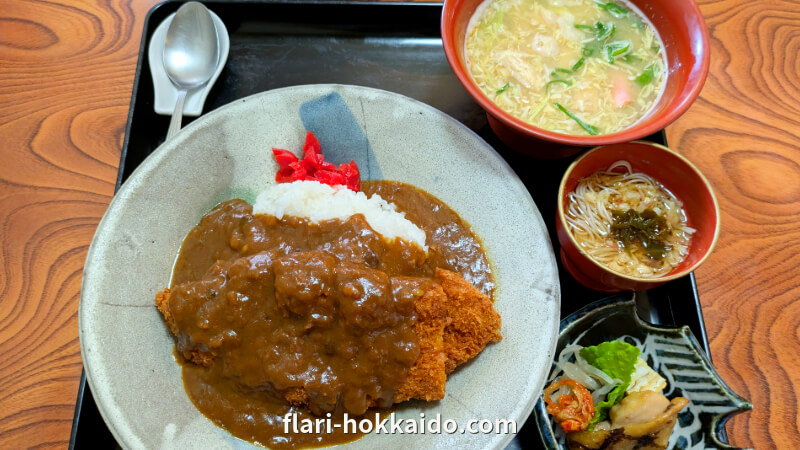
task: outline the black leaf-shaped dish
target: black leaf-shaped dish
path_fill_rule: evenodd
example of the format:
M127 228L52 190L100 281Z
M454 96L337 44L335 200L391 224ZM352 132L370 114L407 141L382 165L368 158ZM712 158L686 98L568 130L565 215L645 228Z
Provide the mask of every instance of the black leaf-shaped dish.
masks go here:
M689 399L689 404L681 412L669 441L668 449L732 449L736 448L722 442L719 437L725 422L733 415L750 410L754 406L730 389L720 377L688 327L668 328L654 326L640 319L636 311L635 299L627 296L618 296L595 302L561 320L556 355L568 344L588 346L615 339L623 340L642 349L641 357L656 371L667 380L668 385L663 393L670 399L680 395ZM567 449L564 435L547 413L541 398L533 411L546 449Z

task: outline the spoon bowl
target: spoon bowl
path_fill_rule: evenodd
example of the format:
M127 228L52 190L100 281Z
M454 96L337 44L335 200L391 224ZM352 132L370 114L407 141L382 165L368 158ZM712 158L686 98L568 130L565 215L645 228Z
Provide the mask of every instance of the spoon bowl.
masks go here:
M217 69L219 58L219 41L216 28L210 13L203 5L197 2L188 2L178 9L167 31L163 56L164 67L169 78L179 90L179 94L172 117L167 135L167 140L180 130L184 101L189 90L202 85L209 81Z

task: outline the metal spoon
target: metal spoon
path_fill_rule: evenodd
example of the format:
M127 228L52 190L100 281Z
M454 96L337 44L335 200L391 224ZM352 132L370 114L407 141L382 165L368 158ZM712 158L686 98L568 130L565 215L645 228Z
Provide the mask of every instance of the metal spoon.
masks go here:
M188 91L207 82L215 72L219 58L219 49L217 33L212 17L206 7L197 2L188 2L179 8L171 22L166 34L163 62L167 75L179 90L177 99L167 135L168 140L181 129L184 102Z

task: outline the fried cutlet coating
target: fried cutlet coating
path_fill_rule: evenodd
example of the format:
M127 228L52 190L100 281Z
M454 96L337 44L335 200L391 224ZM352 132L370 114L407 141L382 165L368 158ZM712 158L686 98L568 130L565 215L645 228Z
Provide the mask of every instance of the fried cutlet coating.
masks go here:
M165 323L167 324L174 335L178 335L174 322L172 315L169 309L168 302L170 292L170 288L166 288L161 291L157 292L155 298L155 304L157 308L161 313L164 318Z
M415 303L417 318L415 325L415 332L419 340L420 353L414 365L410 368L405 382L395 393L393 401L397 403L413 399L421 399L427 401L434 401L444 398L446 381L445 362L447 358L444 350L443 339L444 329L449 321L446 307L447 297L439 284L425 292ZM309 400L307 391L301 387L288 389L284 395L286 402L294 406L306 406Z
M410 368L404 384L396 391L393 399L396 404L413 399L419 399L427 401L441 400L445 394L446 378L447 374L445 370L447 358L444 346L444 340L445 328L450 322L448 307L448 299L442 287L437 284L423 294L415 303L415 309L417 317L415 325L415 334L417 335L420 353L414 365ZM302 388L292 388L285 393L286 402L294 406L304 406L308 400L308 393Z
M415 304L416 315L415 332L419 340L420 354L416 362L409 370L406 381L395 393L394 402L398 403L413 399L432 401L444 399L446 378L456 367L476 356L491 342L498 342L503 338L500 334L501 320L490 299L458 274L447 270L437 269L435 276L439 283L424 293ZM155 303L173 333L178 334L168 306L170 290L165 289L156 294ZM307 391L301 387L294 387L285 392L284 397L288 403L294 406L306 406L309 400ZM202 366L209 366L214 358L213 353L192 351L190 361Z
M169 288L166 288L156 294L155 299L155 305L164 318L165 323L168 325L172 333L177 336L178 332L172 315L169 309L168 301L171 292ZM197 350L192 350L188 359L193 363L201 366L208 367L213 362L215 355L210 352L204 352Z
M307 405L309 401L309 396L307 391L302 387L293 387L286 390L284 397L287 403L293 406L301 407Z
M450 374L459 365L474 357L482 351L488 343L501 341L502 337L500 333L501 323L500 315L493 307L492 301L484 294L457 273L437 268L435 275L436 279L440 282L447 297L447 312L450 319L449 324L445 327L443 339L445 352L447 356L446 367L446 373Z
M409 370L406 381L395 393L394 402L398 403L412 399L421 399L427 401L441 400L444 396L446 379L445 367L446 355L444 351L443 335L445 327L449 322L446 306L447 298L440 285L436 285L415 302L415 308L417 319L415 325L415 333L419 342L420 353L416 362Z

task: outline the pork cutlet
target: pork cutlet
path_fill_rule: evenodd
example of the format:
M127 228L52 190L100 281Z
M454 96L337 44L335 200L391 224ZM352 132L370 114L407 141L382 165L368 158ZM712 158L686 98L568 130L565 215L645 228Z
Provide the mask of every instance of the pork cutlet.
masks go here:
M458 366L468 361L482 351L487 344L501 340L500 330L501 320L489 297L474 287L457 273L438 268L435 272L435 280L395 277L406 283L415 283L425 291L413 302L414 316L413 331L416 337L419 353L414 363L408 370L405 380L394 392L393 401L397 403L413 399L432 401L444 398L446 378ZM183 356L192 363L208 367L220 353L222 348L194 342L176 325L174 305L171 309L171 289L165 289L156 295L155 303L171 331L178 339ZM286 403L297 406L309 406L309 392L303 387L294 386L280 391ZM193 290L202 289L202 285L208 281L204 279L178 286L178 290ZM219 276L219 269L211 268L207 277ZM369 406L375 406L374 400Z

